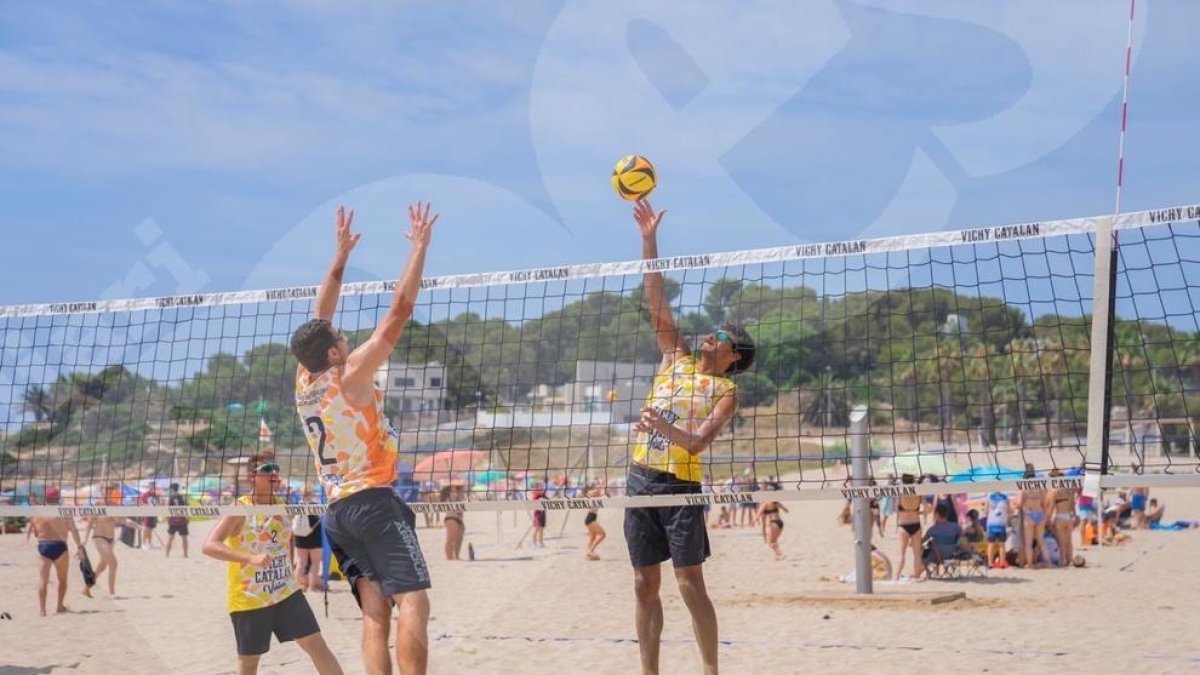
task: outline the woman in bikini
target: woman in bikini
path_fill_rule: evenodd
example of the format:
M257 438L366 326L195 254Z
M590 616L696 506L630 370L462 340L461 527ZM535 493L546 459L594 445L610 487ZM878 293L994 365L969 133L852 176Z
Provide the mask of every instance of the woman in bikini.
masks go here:
M1072 488L1060 488L1053 491L1053 513L1051 521L1053 525L1052 533L1059 546L1059 567L1065 567L1071 564L1074 558L1073 547L1071 535L1075 525L1075 510L1076 490ZM1049 474L1053 478L1061 476L1061 471L1056 468Z
M115 582L118 565L114 547L115 532L119 519L124 527L138 528L140 525L128 519L120 519L113 517L88 517L84 541L90 540L96 547L100 560L94 571L96 579L100 579L103 572L108 571L107 582L110 597L115 597ZM114 500L110 494L105 496L105 505L119 505L119 500ZM84 593L87 597L92 597L90 588L85 588Z
M594 509L587 511L584 522L588 535L588 543L585 557L589 560L595 561L600 559L596 552L596 550L602 541L606 538L607 534L604 528L599 524L597 511ZM585 490L585 497L603 497L603 490L598 486L594 486Z
M899 544L899 559L894 571L898 580L902 574L906 556L911 552L913 557L913 578L920 578L921 574L920 570L922 554L922 536L921 516L927 509L927 503L920 495L902 495L897 497L897 521ZM903 474L901 480L902 485L912 485L916 482L913 474Z
M1022 543L1022 561L1026 567L1041 567L1044 565L1034 558L1033 547L1036 541L1040 552L1043 548L1040 544L1045 534L1049 508L1047 490L1037 490L1025 490L1020 493L1020 505L1022 512L1024 537ZM1027 481L1035 477L1035 472L1031 464L1027 464L1024 477Z
M455 510L446 513L443 519L446 534L445 549L446 560L461 560L461 551L465 532L464 515L465 511L460 507ZM464 488L460 485L444 487L441 492L441 502L463 502L466 496Z
M761 519L766 527L766 542L773 552L776 561L781 561L786 557L782 552L779 542L784 526L784 522L781 516L781 512L790 512L781 502L768 501L761 504L755 519Z

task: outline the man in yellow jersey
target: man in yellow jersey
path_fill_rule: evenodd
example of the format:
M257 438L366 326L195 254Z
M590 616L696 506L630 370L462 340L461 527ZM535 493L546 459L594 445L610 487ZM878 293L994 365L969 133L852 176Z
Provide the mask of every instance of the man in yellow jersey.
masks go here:
M650 320L663 358L636 427L637 437L627 479L627 495L698 494L702 492L703 465L699 457L734 416L737 406L736 385L726 377L749 368L756 353L753 342L743 330L727 324L702 340L695 354L676 327L665 293L662 273L650 272L643 279ZM626 509L624 529L635 578L636 622L643 674L658 673L660 640L663 627L663 609L659 594L662 563L671 559L680 592L690 614L706 675L718 673L718 634L715 610L707 594L702 567L710 552L703 505ZM657 230L666 211L655 212L645 199L634 206L634 217L643 238L643 259L657 259Z
M224 516L210 533L202 549L205 555L228 562L228 605L237 643L238 675L251 675L257 672L261 655L269 651L272 632L280 643L295 640L300 648L309 655L315 668L323 675L340 675L344 672L322 637L318 623L292 572L289 559L290 525L287 517L281 513L269 516ZM279 467L271 462L252 468L253 493L238 500L243 505L267 505L276 503L274 496L279 480Z
M428 660L429 572L417 539L414 514L391 489L396 478L397 438L383 410L384 395L373 384L373 373L387 361L412 314L436 215L430 216L430 205L419 203L409 207L411 251L406 267L396 286L389 309L369 339L353 351L332 323L348 258L361 236L351 232L353 212L337 211L335 230L336 249L332 264L317 293L315 318L295 330L290 345L299 362L296 383L296 405L330 504L323 525L363 611L363 660L367 673L390 673L392 669L388 645L393 604L397 609L396 659L404 675L425 674Z

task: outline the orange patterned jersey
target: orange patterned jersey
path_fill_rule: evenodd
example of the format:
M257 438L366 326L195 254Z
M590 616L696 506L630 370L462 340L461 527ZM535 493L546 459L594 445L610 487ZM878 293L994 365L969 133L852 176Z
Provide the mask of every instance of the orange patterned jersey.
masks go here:
M284 515L248 516L239 532L225 539L224 544L234 550L254 555L265 553L270 557L265 569L233 562L228 563L228 611L233 612L259 609L277 604L299 590L299 586L293 575L289 555L290 527ZM252 501L247 497L241 497L239 503L252 506Z
M299 366L296 381L296 406L315 460L318 474L331 502L369 488L390 487L396 480L397 436L383 409L384 393L376 388L374 401L370 405L359 407L351 405L342 394L342 369L334 367L315 375Z
M655 377L646 399L646 406L657 409L671 424L693 434L711 413L720 399L737 387L729 378L699 373L696 360L692 355L682 355ZM703 478L702 464L699 457L670 442L668 438L656 432L639 433L633 452L633 462L655 470L670 473L684 481L701 482Z

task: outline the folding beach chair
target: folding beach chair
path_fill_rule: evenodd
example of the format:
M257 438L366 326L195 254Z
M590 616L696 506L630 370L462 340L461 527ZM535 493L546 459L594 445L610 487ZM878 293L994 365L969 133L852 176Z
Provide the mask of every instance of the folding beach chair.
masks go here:
M972 548L962 548L957 546L950 548L939 546L933 542L928 542L923 550L922 557L925 567L925 575L927 579L939 579L948 580L975 577L987 577L986 557Z

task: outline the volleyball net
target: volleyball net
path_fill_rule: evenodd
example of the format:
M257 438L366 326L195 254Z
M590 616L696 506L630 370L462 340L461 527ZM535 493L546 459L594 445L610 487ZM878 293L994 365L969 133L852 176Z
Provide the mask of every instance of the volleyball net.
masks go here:
M423 279L417 310L388 363L376 373L399 448L396 490L418 510L558 509L842 498L849 496L850 411L865 405L872 494L1018 490L1028 478L1078 486L1086 459L1099 456L1100 485L1200 484L1195 427L1200 403L1200 205L1123 214L1114 220L1118 244L1113 311L1092 305L1097 217L892 237ZM296 361L286 346L294 329L312 316L316 285L292 288L151 298L0 307L0 516L57 513L167 514L168 486L177 484L189 514L320 511L317 472L293 404ZM740 403L736 417L704 453L704 494L627 498L623 490L640 409L661 360L644 297L643 274L660 271L681 333L694 343L725 323L744 327L757 344L754 368L735 377ZM354 346L365 340L388 307L393 281L346 284L335 322ZM1112 326L1109 420L1088 420L1092 317ZM233 502L250 491L249 469L267 460L282 467L281 505L250 509ZM1109 443L1088 453L1088 424L1108 424ZM916 485L894 485L904 473L922 478Z

